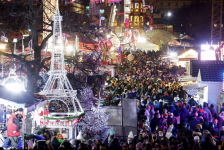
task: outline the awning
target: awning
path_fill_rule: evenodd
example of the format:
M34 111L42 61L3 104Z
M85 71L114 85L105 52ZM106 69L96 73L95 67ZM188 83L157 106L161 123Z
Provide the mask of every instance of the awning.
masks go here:
M191 85L184 86L185 91L187 92L191 90L194 90L208 86L206 84L196 83L195 84L191 84Z
M3 86L0 85L0 101L2 101L4 103L3 99L4 100L11 101L7 103L9 103L9 105L14 103L21 104L25 106L27 106L31 105L35 103L37 99L33 97L33 94L28 92L22 91L15 93L17 92L11 91L7 89ZM11 102L13 103L10 103Z

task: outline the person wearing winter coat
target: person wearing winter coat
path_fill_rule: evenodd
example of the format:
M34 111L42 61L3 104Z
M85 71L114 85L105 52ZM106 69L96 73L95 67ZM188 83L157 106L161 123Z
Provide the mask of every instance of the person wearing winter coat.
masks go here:
M165 93L163 98L165 102L166 102L170 103L171 101L171 100L168 93Z
M220 107L220 112L219 112L220 114L223 110L224 112L224 104L223 102L221 109Z
M211 112L208 107L208 105L205 101L204 103L204 112L208 114L208 120L211 121L212 117Z
M208 118L204 118L204 121L202 125L204 131L206 128L206 131L209 127L209 123Z
M177 112L177 116L180 116L180 122L181 124L185 122L188 122L189 112L187 108L184 107L186 107L185 104L182 104L182 108Z
M191 134L191 131L187 129L187 123L182 123L182 127L177 133L177 137L179 141L183 141L181 140L186 137L189 139L187 140L192 139L193 139L193 131Z
M157 128L162 127L163 121L163 119L162 119L160 114L158 113L155 118L153 118L150 124L151 129L152 133L156 128L157 125L159 127Z
M218 129L219 131L222 126L224 119L224 111L223 111L219 114L218 121L218 126L217 124Z
M195 131L196 127L196 126L200 121L196 119L196 116L195 115L191 115L191 119L188 120L188 122L190 125L190 129L194 131Z
M169 102L168 111L168 112L173 113L176 109L171 102L170 104Z
M215 109L214 110L214 105L212 104L211 103L210 110L212 117L213 121L216 119L218 119L218 115Z
M173 114L174 113L170 113L168 119L167 118L167 123L168 125L173 124L175 128L177 125L177 121Z

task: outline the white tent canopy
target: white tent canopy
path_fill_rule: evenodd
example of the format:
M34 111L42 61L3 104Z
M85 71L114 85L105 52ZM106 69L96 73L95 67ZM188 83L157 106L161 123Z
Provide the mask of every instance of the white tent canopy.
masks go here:
M150 42L148 41L150 40L147 40L143 42L144 41L138 41L137 39L136 44L136 49L139 49L145 51L153 51L151 50L158 51L159 49L159 45L154 44ZM121 45L125 48L134 48L134 42L126 44Z

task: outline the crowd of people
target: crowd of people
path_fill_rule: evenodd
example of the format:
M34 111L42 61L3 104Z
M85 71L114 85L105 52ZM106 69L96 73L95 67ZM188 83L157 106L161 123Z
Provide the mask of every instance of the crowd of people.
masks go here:
M107 86L104 90L109 93L108 99L109 105L116 106L122 106L122 98L137 99L138 101L137 109L138 113L138 131L135 136L131 131L125 141L124 141L115 136L114 130L111 130L106 139L99 139L94 143L89 134L87 133L80 137L69 141L65 140L61 143L59 142L58 137L53 135L47 131L44 131L42 135L46 141L42 144L34 141L34 149L38 149L51 150L55 149L68 150L224 150L223 141L224 143L224 104L218 114L213 104L203 103L195 100L193 96L187 94L182 85L178 81L178 76L184 76L186 71L183 67L174 65L174 64L166 60L162 60L160 56L162 52L144 52L140 51L132 54L128 51L123 52L127 59L123 59L122 65L117 68L116 76L112 78L107 78ZM128 61L129 55L133 55L134 59Z

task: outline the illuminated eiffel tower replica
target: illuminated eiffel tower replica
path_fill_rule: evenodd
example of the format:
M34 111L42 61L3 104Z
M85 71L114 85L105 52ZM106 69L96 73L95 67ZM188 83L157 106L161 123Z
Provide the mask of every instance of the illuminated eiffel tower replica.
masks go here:
M60 17L60 12L58 6L58 0L57 1L57 5L55 14L53 17L54 24L53 25L53 38L52 49L51 62L50 71L48 72L49 76L49 77L45 85L43 90L38 94L43 95L45 95L49 101L49 103L52 101L59 101L67 106L69 112L63 113L54 112L56 113L50 113L52 118L53 117L58 116L64 115L69 116L78 116L84 113L83 109L77 97L77 91L73 89L66 75L67 75L67 71L65 70L64 55L64 45L62 33L62 28L61 23L63 19L61 15Z

